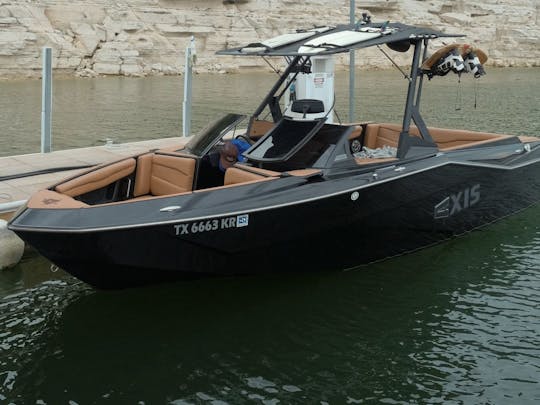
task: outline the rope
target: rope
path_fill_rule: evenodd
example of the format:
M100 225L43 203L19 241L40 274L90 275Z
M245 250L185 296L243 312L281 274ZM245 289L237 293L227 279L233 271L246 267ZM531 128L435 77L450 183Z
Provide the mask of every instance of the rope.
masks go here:
M411 79L406 72L404 72L402 68L397 65L393 59L382 49L380 45L377 45L377 47L390 61L403 75L406 80L411 81Z
M280 71L276 68L269 62L265 56L262 57L262 58L274 72L278 75L280 75Z
M455 109L455 111L460 111L462 107L462 92L461 77L459 74L458 79L458 84L456 92Z

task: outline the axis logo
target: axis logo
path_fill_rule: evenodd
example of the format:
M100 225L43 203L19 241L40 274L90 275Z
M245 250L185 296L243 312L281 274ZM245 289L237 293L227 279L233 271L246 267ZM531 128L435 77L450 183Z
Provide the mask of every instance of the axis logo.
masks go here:
M480 184L477 184L471 187L466 188L458 192L447 197L439 203L434 206L434 219L438 219L447 218L473 206L479 202L481 197L480 190Z

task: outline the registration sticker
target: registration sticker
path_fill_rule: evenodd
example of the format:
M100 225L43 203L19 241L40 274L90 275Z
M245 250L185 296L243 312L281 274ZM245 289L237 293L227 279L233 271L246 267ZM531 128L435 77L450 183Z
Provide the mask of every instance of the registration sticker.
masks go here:
M226 229L246 227L249 226L249 214L243 214L243 215L214 219L199 221L183 224L177 224L173 225L175 234L176 236L216 231Z
M244 227L249 225L249 215L247 214L243 215L241 215L237 216L236 226L239 227Z

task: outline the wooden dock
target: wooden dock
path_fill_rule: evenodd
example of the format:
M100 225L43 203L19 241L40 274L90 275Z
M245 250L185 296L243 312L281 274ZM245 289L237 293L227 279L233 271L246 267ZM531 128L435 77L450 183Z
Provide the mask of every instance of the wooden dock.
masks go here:
M0 157L0 178L13 177L6 180L0 180L0 208L0 219L8 220L17 209L9 206L28 199L33 193L65 178L71 176L84 169L53 171L58 168L89 166L116 160L152 149L159 149L184 144L188 138L174 137L146 141L64 150L47 153L38 153L14 156ZM28 176L21 175L32 174Z

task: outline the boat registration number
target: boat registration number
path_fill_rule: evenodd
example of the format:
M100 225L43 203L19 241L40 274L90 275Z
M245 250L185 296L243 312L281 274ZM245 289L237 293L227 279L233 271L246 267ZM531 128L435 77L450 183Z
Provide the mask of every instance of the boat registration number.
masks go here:
M199 221L183 224L174 224L174 231L176 236L216 231L225 229L245 227L249 225L249 217L248 213L243 215L233 216L229 217Z

